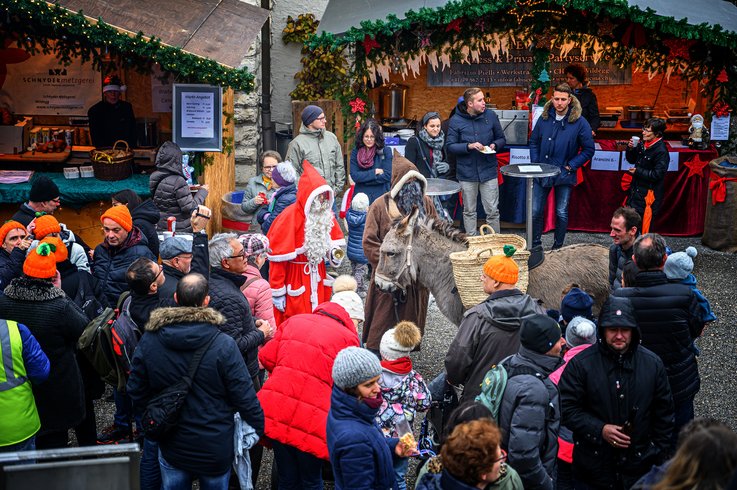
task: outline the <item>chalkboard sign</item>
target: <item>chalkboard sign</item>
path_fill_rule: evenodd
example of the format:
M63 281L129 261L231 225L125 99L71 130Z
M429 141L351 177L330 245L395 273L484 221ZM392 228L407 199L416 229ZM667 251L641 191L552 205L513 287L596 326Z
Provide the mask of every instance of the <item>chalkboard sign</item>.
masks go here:
M528 86L530 82L530 73L533 63L533 56L528 48L509 48L509 52L496 58L488 51L481 52L478 63L467 63L453 62L443 70L440 65L436 71L428 64L427 71L427 86L490 87L498 86L521 87ZM619 85L632 83L632 67L620 68L611 63L601 60L598 64L594 63L589 53L584 57L578 47L570 51L566 57L551 55L551 71L549 75L553 84L558 81L565 81L564 69L568 64L577 63L583 65L587 70L591 85Z

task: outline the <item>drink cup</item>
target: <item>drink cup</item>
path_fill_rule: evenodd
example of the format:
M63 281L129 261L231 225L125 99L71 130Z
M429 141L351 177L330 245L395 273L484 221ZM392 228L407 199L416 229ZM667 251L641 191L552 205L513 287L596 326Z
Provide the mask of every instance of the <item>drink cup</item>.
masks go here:
M632 136L631 139L633 147L638 145L640 141L640 137L636 136Z

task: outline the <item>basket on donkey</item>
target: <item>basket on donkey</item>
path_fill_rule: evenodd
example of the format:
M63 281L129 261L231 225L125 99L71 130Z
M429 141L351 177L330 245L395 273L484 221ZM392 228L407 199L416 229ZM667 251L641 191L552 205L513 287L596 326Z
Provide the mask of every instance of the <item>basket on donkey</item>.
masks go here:
M133 170L132 165L134 154L130 149L127 142L123 140L116 141L111 149L95 149L90 151L90 159L91 159L95 177L100 180L111 181L123 180L131 177ZM125 149L121 149L124 144ZM121 144L121 148L117 147Z
M456 286L463 304L467 308L474 306L487 299L488 295L483 289L483 284L480 278L483 271L483 266L488 258L494 255L504 255L504 245L513 245L517 250L512 257L515 261L519 268L519 276L516 287L526 293L529 280L529 274L528 261L530 253L526 248L526 240L518 235L510 234L497 234L487 225L483 225L480 229L480 235L467 237L469 247L467 251L454 252L450 254Z

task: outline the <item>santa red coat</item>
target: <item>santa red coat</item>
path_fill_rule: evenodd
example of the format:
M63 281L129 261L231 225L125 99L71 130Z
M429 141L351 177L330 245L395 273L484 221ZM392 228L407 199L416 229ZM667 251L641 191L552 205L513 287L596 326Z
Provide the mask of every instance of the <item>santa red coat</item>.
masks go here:
M333 278L326 277L326 268L324 259L317 267L311 268L304 252L304 232L307 214L314 200L320 195L327 192L331 210L334 202L334 191L306 159L303 163L303 171L298 184L297 199L295 203L289 206L274 220L267 235L271 248L269 272L269 279L273 296L280 296L286 294L286 307L284 313L275 309L275 316L278 325L288 318L298 314L312 312L317 305L331 299ZM345 248L346 243L342 232L334 216L333 225L330 233L331 249Z
M314 313L294 316L280 326L274 338L261 348L258 358L269 373L268 379L257 395L264 411L266 436L328 461L328 452L326 440L326 424L331 402L332 380L332 369L335 358L340 350L350 346L359 346L359 339L353 323L345 309L334 303L328 302L317 306Z

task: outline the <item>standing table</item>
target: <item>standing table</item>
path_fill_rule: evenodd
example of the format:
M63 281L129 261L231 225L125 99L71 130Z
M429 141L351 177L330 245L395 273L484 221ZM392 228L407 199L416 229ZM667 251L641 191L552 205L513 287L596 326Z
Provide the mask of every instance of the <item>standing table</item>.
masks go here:
M527 249L531 250L532 236L533 192L534 178L551 177L559 174L560 170L557 166L539 163L532 163L530 164L522 164L506 165L500 168L501 173L510 177L516 177L526 179L527 183L526 188L526 233Z

